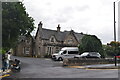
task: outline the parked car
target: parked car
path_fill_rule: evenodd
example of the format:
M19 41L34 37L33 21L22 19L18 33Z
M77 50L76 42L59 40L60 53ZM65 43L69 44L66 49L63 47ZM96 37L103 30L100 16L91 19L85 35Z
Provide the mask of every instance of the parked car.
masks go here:
M52 54L52 58L53 60L57 60L61 61L66 58L74 58L75 55L79 55L78 51L78 47L65 47L61 49L58 53Z
M97 52L85 52L80 55L75 55L74 58L100 58L102 56Z

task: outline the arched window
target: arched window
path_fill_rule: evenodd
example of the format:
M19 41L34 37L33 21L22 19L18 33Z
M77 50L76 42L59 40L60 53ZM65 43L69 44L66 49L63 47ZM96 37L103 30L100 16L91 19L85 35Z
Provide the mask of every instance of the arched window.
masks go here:
M50 38L50 42L55 42L55 38L53 36Z
M52 42L54 42L54 38L52 36L51 41Z

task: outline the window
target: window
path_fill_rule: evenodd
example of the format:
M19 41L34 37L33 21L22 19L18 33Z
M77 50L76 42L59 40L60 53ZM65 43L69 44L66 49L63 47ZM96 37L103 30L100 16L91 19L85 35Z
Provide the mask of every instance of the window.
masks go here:
M54 38L51 38L51 42L54 42Z
M70 44L73 43L73 39L72 38L68 40L69 45Z
M50 54L52 54L52 47L48 47L47 49L47 53Z
M30 48L28 47L26 48L25 49L25 53L28 54L29 54L29 52Z
M78 51L68 51L68 54L78 54Z
M55 39L53 35L50 39L50 42L55 42Z
M25 54L25 46L23 49L23 53Z
M39 51L41 54L41 48L39 46Z
M49 55L49 47L47 47L47 52Z
M25 40L27 44L30 44L30 40L26 39L28 40Z
M68 53L67 52L66 49L63 53L64 54Z
M58 53L60 51L58 46L57 48L56 46L56 50L55 53Z
M51 50L52 51L50 46L50 49L49 54L51 54Z

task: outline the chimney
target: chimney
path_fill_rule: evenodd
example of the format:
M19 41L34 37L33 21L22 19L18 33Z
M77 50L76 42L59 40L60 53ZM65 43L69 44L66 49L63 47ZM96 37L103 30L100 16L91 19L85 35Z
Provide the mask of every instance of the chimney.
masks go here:
M42 26L43 24L41 20L38 25L39 30L42 30Z
M61 24L58 24L57 31L60 32L60 27L61 29L60 25Z

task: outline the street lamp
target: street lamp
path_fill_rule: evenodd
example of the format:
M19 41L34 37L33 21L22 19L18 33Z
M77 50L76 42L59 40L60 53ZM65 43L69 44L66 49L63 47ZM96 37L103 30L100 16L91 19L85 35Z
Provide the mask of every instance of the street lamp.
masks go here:
M116 43L116 25L115 14L115 2L113 3L114 5L114 40Z
M116 43L116 26L115 13L115 2L113 3L114 9L114 40ZM115 47L115 57L114 55L115 59L115 66L117 66L117 62L116 55L116 44Z
M115 16L116 18L115 11L115 2L116 2L120 1L118 0L113 3L114 7L114 41L116 42L116 23ZM115 66L117 66L117 62L116 55L116 44L115 45Z

